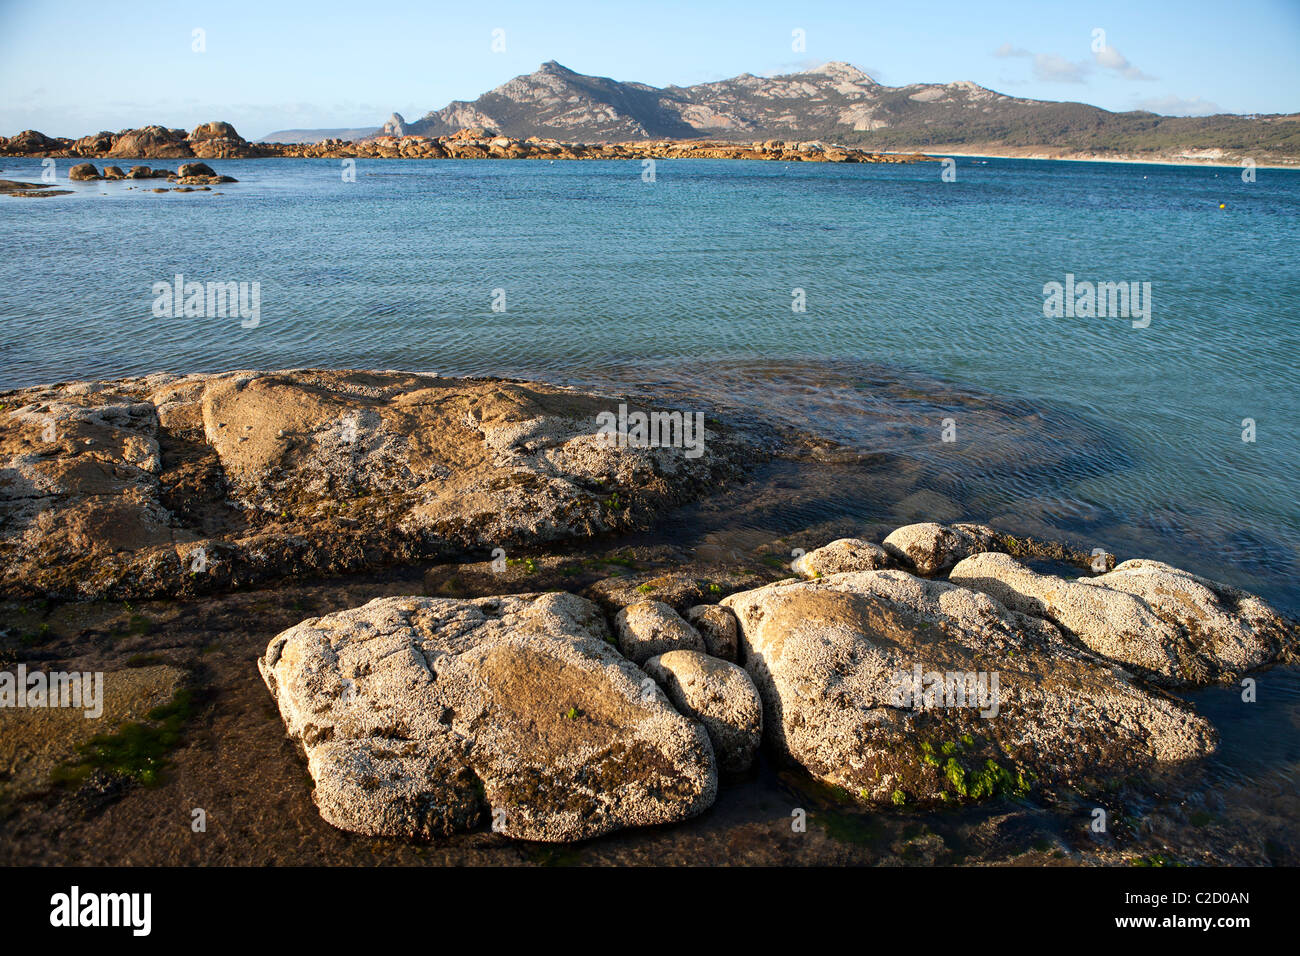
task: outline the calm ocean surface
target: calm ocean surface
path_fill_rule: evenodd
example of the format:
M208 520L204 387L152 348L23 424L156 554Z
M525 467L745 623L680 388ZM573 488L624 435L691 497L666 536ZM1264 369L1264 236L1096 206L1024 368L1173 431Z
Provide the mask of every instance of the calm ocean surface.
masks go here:
M1260 170L1251 184L1236 169L957 159L957 182L942 183L938 165L864 166L661 160L654 183L643 182L639 162L358 161L355 182L343 182L338 160L228 161L211 165L241 180L210 193L152 194L156 182L65 184L69 161L59 160L60 185L76 195L37 200L0 197L0 387L154 372L309 366L396 368L647 388L754 411L864 449L913 456L935 488L979 519L1024 515L1030 531L1045 524L1117 550L1171 560L1257 590L1295 614L1300 608L1300 441L1300 172ZM1122 318L1043 318L1043 285L1069 273L1078 280L1150 282L1153 308L1147 329ZM245 330L236 318L155 318L152 285L180 273L188 280L260 282L260 324ZM0 159L0 178L40 181L40 160ZM1033 428L1007 430L982 413L990 402L1014 408ZM945 417L956 422L957 445L938 441ZM806 312L791 311L793 289L805 290ZM1256 421L1257 441L1241 440L1246 417ZM504 289L506 312L491 310L495 289ZM835 513L854 515L854 501L840 500Z

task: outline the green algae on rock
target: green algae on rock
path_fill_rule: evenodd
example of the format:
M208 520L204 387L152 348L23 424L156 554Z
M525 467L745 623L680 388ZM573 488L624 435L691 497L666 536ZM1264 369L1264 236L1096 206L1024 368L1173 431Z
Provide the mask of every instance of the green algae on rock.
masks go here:
M893 805L899 792L907 803L938 804L957 797L979 799L1028 787L1032 779L1069 786L1110 770L1154 772L1201 758L1216 747L1214 729L1187 706L1078 651L1048 622L1008 610L986 595L947 583L889 570L830 575L814 581L782 582L728 597L722 602L737 614L746 667L764 699L766 734L778 754L866 802ZM992 699L937 700L899 697L900 681L916 672L940 676L996 675Z

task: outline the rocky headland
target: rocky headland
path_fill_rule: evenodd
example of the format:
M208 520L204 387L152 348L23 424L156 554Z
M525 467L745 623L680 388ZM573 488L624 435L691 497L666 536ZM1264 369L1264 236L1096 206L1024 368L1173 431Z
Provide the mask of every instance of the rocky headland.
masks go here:
M7 660L35 668L81 657L109 671L107 713L140 727L173 728L221 666L237 677L239 705L212 705L268 734L278 721L294 746L278 755L282 774L304 758L312 802L330 825L365 835L426 842L469 831L540 843L564 843L701 816L763 758L822 787L839 802L888 814L1108 792L1125 779L1176 785L1217 749L1220 732L1178 692L1223 684L1297 657L1297 624L1255 596L1156 561L1094 553L973 523L910 523L876 539L841 537L782 566L715 566L685 559L642 570L630 559L548 557L548 549L584 541L603 548L690 500L723 495L771 450L749 431L709 417L698 456L677 445L611 441L599 422L628 398L528 382L365 371L286 370L65 383L0 394L0 546ZM52 773L78 806L104 807L143 779L138 764L93 762L108 747L19 710L1 710L12 797L34 798ZM331 605L303 604L304 583L346 573L358 582ZM84 620L117 601L128 610L124 626L87 647ZM223 664L175 637L195 628L208 643L250 636ZM19 621L35 603L49 621L83 620L64 637L34 634ZM232 601L265 587L269 642ZM139 624L138 601L180 602L165 624ZM255 658L276 712L257 712L249 682ZM422 583L401 571L419 561L431 568ZM221 626L187 620L226 614Z
M15 156L114 159L246 159L280 157L304 158L625 160L689 158L766 160L788 162L889 163L934 161L920 154L892 154L845 147L817 140L799 141L771 140L749 144L701 139L638 141L607 143L569 143L533 136L521 139L502 136L483 128L467 128L444 136L382 135L359 141L326 140L312 143L252 143L243 139L228 122L210 122L190 131L153 126L113 133L103 132L75 139L53 138L29 129L9 138L0 137L0 156Z

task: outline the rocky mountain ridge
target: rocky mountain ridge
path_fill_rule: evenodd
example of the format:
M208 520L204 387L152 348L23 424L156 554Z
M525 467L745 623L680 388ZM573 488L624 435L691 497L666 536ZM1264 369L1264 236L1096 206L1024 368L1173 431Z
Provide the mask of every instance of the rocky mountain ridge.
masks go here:
M1247 154L1260 161L1300 161L1300 115L1172 117L1141 111L1115 113L1082 103L1040 101L1006 95L968 81L885 86L850 63L832 62L811 70L774 76L741 75L729 79L683 87L662 88L581 74L550 60L531 74L518 76L472 101L455 101L412 122L395 112L378 135L445 135L471 125L521 139L533 136L588 142L707 137L720 140L815 139L875 150L971 151L1033 150L1035 155L1131 158L1154 154L1160 158L1225 160Z

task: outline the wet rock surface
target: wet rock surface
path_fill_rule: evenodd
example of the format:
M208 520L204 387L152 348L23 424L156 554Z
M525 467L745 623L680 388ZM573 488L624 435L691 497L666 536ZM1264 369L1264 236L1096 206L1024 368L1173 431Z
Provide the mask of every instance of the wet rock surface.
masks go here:
M305 370L274 373L247 372L72 383L0 394L0 588L11 593L118 597L212 591L291 573L351 570L402 560L518 546L644 526L658 512L737 476L738 447L714 426L707 431L704 454L690 459L675 447L619 447L598 433L597 417L618 401L562 388L518 382L449 379L411 374Z

